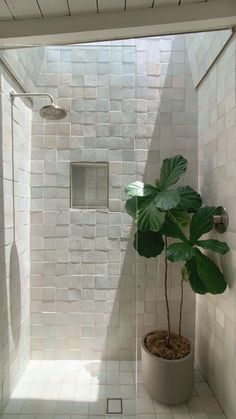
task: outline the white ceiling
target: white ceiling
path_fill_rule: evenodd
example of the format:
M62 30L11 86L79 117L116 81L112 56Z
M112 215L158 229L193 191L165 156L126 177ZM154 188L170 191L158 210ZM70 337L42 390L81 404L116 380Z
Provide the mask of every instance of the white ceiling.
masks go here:
M28 46L51 45L61 45L142 37L217 30L236 27L236 0L98 0L0 0L0 49Z
M168 6L171 5L178 5L179 0L0 0L0 20L17 20L37 18L44 19L42 18L61 16L71 16L89 13L104 13L114 11L126 11L137 9L144 9ZM208 0L181 0L181 4L182 8L185 4L194 3L206 2Z

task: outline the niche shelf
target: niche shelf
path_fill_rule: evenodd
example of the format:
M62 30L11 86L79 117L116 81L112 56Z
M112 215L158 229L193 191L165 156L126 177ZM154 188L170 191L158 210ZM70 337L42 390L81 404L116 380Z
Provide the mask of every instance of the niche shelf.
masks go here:
M82 162L71 162L70 181L70 190L71 208L80 209L93 209L108 208L108 162Z

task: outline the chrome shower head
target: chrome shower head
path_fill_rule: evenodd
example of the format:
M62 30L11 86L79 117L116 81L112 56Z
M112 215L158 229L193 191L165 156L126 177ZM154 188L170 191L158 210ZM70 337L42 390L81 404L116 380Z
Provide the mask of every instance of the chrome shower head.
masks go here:
M61 108L53 103L51 105L47 105L42 107L39 112L40 115L43 119L48 120L60 120L66 117L67 113L63 108Z
M42 118L46 120L60 120L66 117L67 115L67 111L55 104L53 98L50 94L46 93L19 93L11 92L10 95L13 104L15 97L46 97L50 99L51 103L52 104L44 106L40 109L39 113Z

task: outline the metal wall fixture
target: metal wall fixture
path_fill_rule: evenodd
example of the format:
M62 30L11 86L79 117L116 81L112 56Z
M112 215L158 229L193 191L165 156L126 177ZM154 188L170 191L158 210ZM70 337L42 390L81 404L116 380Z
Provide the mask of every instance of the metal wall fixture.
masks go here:
M42 118L46 120L59 120L64 119L67 115L67 114L66 110L62 108L55 104L53 97L50 94L46 93L20 93L10 92L10 97L13 104L15 98L18 97L44 97L49 98L51 102L50 105L46 105L40 108L39 113Z
M213 216L214 220L214 224L215 230L219 233L224 233L227 231L229 224L229 216L227 210L221 206L218 206L216 210L216 215Z

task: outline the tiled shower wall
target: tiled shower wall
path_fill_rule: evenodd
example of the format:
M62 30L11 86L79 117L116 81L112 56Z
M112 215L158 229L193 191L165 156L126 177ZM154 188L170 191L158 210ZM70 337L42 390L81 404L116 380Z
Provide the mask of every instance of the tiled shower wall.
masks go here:
M8 50L6 49L0 50L0 59L2 62L12 74L13 76L19 84L18 88L23 89L28 92L35 92L36 88L36 83L41 66L44 60L45 52L45 47L37 47L35 48L24 48L12 49Z
M158 176L161 159L181 152L189 161L189 170L183 181L197 187L197 109L196 96L185 51L184 37L163 37L124 42L113 42L57 48L47 48L45 63L38 81L38 89L52 93L69 112L67 118L61 122L44 123L34 111L32 144L31 259L31 353L33 358L44 359L131 359L135 357L135 340L137 323L139 340L143 332L167 324L163 300L163 260L138 259L132 247L133 231L131 220L124 211L125 185L136 179L152 181ZM70 209L70 164L72 162L109 162L109 208L100 210ZM171 266L170 293L173 327L176 326L180 293L180 275L175 266ZM194 335L195 295L186 287L184 331L190 337ZM140 302L136 306L136 293Z
M203 78L222 50L231 37L233 32L231 28L226 30L215 31L196 33L198 34L187 34L185 38L186 46L187 51L191 69L193 81L196 88L200 82Z
M11 114L10 91L18 86L1 65L0 70L0 105L1 113L0 136L1 143L0 152L1 159L0 184L1 203L0 212L0 265L1 269L0 282L0 413L8 400L30 357L30 299L29 295L30 281L30 173L31 143L31 110L20 100L16 101Z
M236 39L234 35L198 88L198 106L199 112L198 116L199 144L199 169L200 189L203 194L205 203L209 205L222 205L228 210L230 219L229 229L223 236L215 233L213 237L227 242L231 250L229 254L217 259L222 268L229 286L228 290L223 295L215 296L209 295L197 298L196 323L196 359L202 371L216 395L229 419L234 419L236 415L236 401L235 397L236 375L235 365L236 361L236 296L235 277L236 255L236 211L235 207L236 189L236 101L235 94L236 90ZM192 42L199 42L193 37ZM203 52L206 46L202 45Z

